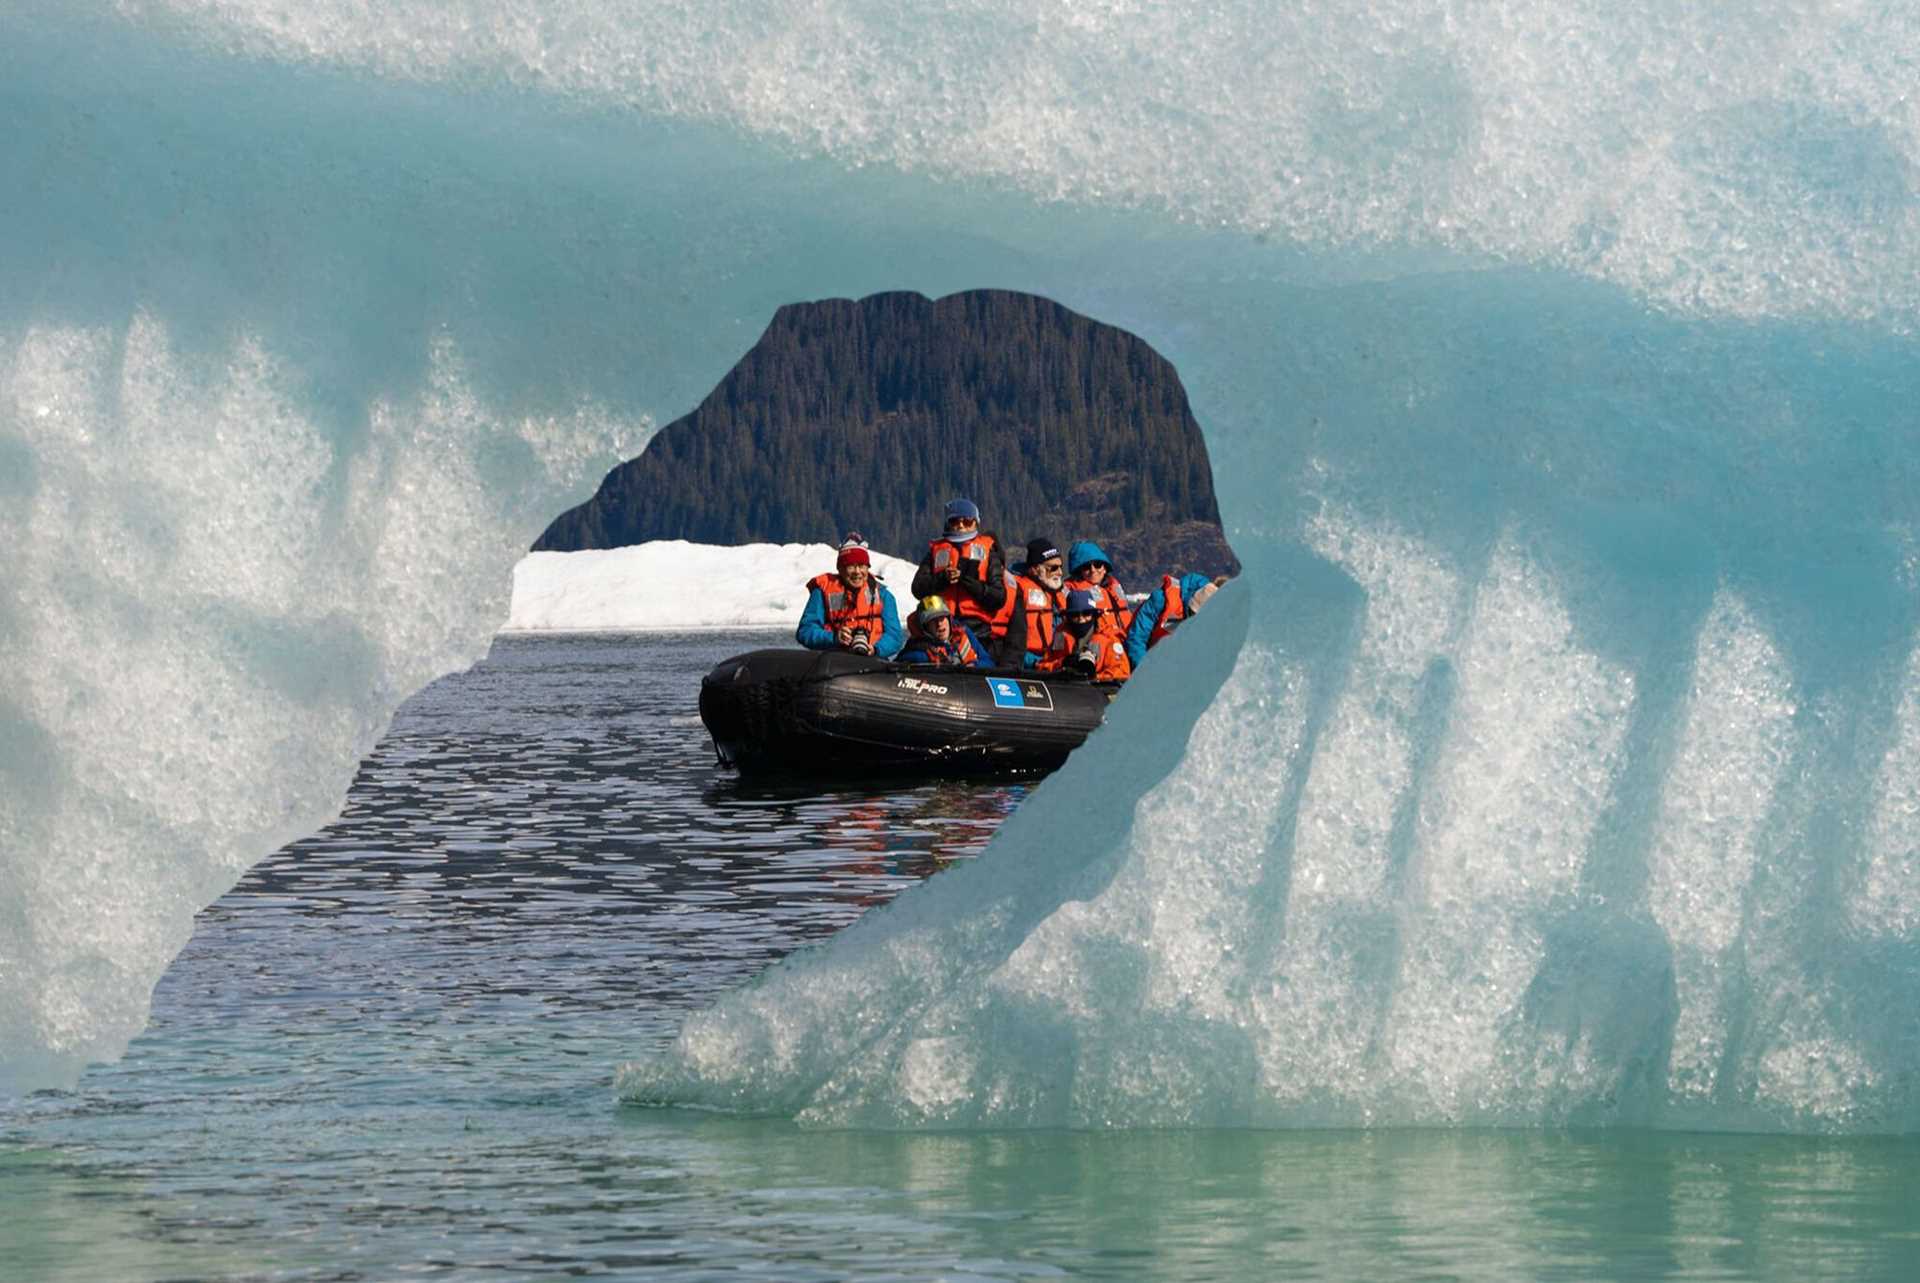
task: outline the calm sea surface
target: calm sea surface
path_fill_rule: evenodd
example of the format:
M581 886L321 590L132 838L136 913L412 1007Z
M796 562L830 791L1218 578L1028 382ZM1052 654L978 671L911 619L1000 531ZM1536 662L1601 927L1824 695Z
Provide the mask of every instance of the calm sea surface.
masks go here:
M890 1135L804 1131L784 1122L633 1109L613 1101L613 1067L669 1037L682 1014L983 845L1029 787L972 783L803 790L744 786L716 766L694 710L698 676L721 656L767 642L765 635L503 638L476 670L437 683L408 704L356 782L344 817L320 835L274 854L199 919L195 936L156 991L152 1025L120 1065L91 1072L79 1089L0 1106L0 1279L332 1279L614 1277L693 1279L1920 1279L1920 1142L1680 1135L1449 1132Z

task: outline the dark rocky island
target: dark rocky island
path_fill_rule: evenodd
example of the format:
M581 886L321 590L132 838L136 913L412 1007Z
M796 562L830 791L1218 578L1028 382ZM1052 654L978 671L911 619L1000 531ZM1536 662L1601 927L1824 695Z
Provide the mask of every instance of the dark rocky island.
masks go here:
M1175 370L1143 341L1034 295L975 290L934 301L912 292L790 305L778 311L765 334L696 410L659 431L642 454L611 471L593 498L557 518L534 546L535 550L574 551L677 538L716 544L836 542L845 530L859 530L879 550L917 559L939 529L944 501L957 494L974 498L1015 561L1029 537L1098 540L1111 555L1122 580L1143 591L1164 569L1234 574L1239 566L1221 531L1205 444Z

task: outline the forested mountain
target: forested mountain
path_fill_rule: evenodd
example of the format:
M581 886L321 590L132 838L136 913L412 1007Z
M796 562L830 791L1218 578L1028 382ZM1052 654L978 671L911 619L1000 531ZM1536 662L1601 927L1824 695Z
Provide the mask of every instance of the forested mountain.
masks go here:
M917 558L940 529L944 502L957 494L973 498L1015 561L1028 538L1096 539L1108 550L1123 581L1142 590L1166 568L1229 573L1239 568L1222 535L1205 446L1174 368L1138 338L1033 295L975 290L934 301L913 292L789 305L778 312L764 335L697 410L657 432L642 454L612 470L592 499L557 518L535 545L536 551L606 548L668 538L713 543L836 542L848 529L861 531L876 549Z

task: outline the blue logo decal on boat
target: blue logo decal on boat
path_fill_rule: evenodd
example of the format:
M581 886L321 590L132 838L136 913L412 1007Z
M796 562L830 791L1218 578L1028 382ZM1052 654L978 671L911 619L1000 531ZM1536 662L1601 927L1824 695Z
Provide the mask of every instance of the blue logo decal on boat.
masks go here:
M988 679L996 706L1021 708L1026 706L1020 683L1015 679Z

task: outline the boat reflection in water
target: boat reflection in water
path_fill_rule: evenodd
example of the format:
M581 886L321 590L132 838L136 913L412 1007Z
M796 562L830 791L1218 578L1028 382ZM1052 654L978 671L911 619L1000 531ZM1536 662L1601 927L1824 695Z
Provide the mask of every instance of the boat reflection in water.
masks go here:
M802 858L817 879L789 880L789 889L823 892L842 902L869 908L892 898L902 886L981 853L999 827L1022 803L1033 786L1024 780L995 781L974 776L946 781L904 779L898 775L823 789L819 776L729 776L717 780L706 790L706 807L717 813L763 812L762 823L776 828L791 824L805 852L789 848L788 863Z

